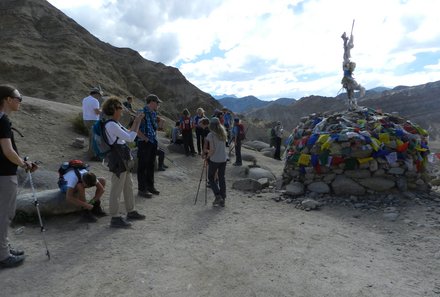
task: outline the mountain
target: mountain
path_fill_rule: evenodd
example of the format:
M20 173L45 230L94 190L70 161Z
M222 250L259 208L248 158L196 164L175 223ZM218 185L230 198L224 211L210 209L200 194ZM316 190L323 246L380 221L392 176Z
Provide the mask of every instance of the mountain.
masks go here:
M0 82L15 85L24 95L48 99L59 102L79 104L93 86L101 86L106 95L114 95L124 98L129 95L142 99L149 93L156 93L164 102L161 106L161 112L170 117L174 117L187 107L193 110L202 105L209 111L220 107L217 101L208 94L202 91L188 81L177 68L144 59L138 52L128 48L118 48L101 41L45 0L1 0L0 5L0 56Z
M241 113L248 112L255 109L262 108L266 107L273 104L284 106L290 105L296 99L284 98L280 98L276 100L272 101L264 101L259 99L254 96L248 96L239 98L235 97L227 97L219 99L218 98L218 102L225 107L236 113Z
M358 105L376 109L380 109L384 112L390 113L394 112L418 124L428 130L430 134L430 138L434 140L440 137L440 109L440 81L415 86L399 86L392 89L386 89L380 93L374 92L367 92L366 96L358 101ZM303 117L313 113L321 113L329 111L338 111L346 109L345 100L347 94L341 94L336 97L311 96L302 98L287 106L270 105L245 113L245 117L267 121L265 122L281 121L286 129L289 130L295 127Z

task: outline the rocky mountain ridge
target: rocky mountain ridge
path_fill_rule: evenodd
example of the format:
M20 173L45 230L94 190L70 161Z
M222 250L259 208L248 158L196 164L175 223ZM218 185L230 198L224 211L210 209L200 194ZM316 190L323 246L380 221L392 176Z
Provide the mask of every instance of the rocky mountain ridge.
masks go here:
M162 112L170 117L174 117L187 107L194 109L202 105L208 110L220 107L217 101L208 94L202 91L188 81L177 68L144 59L138 52L128 48L118 48L101 41L45 0L1 0L0 5L0 28L2 32L0 36L0 68L0 81L17 86L25 95L47 99L59 102L80 103L81 99L87 95L90 88L99 84L107 95L116 95L123 98L129 95L143 99L148 93L154 93L163 99Z

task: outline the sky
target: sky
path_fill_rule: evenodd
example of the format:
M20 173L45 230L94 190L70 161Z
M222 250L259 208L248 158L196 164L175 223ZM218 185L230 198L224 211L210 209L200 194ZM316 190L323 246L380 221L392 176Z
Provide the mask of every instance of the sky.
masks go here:
M262 100L272 100L280 98L299 98L312 95L335 96L341 91L343 44L341 36L344 31L349 35L355 19L353 31L354 47L351 51L351 59L357 66L354 72L355 80L367 89L378 87L412 86L440 80L440 20L438 13L440 3L435 0L215 0L49 0L49 2L101 40L118 47L126 47L136 50L146 59L178 68L189 81L203 91L215 96L225 94L240 97L252 95Z

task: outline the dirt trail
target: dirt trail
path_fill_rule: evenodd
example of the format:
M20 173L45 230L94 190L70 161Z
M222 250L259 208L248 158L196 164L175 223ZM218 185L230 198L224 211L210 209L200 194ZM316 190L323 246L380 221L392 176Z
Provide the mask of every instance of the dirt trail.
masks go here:
M145 221L135 222L133 228L128 230L109 229L109 218L103 218L94 224L79 223L77 215L49 218L44 218L47 229L46 236L52 259L47 260L38 225L26 224L22 234L13 233L22 225L17 225L10 229L11 242L20 248L24 248L28 257L21 267L0 271L0 296L168 296L229 296L335 296L440 297L440 204L433 201L406 201L406 206L399 207L400 217L394 222L384 220L382 211L364 211L341 206L326 205L321 210L306 212L284 202L273 202L281 194L274 192L248 194L231 190L232 178L232 165L227 167L228 200L225 209L212 209L213 194L208 190L208 205L204 205L204 188L202 184L198 205L193 205L202 163L200 159L170 154L179 167L166 161L170 169L156 174L156 185L162 194L152 199L137 199L138 210L148 216ZM13 120L26 136L17 140L21 152L42 160L45 168L53 170L67 157L83 157L86 151L77 151L68 145L75 136L69 129L69 123L58 124L60 116L67 119L73 116L66 105L54 104L44 112L39 111L44 105L33 104L30 98L24 113L17 113ZM259 155L257 164L271 168L278 177L283 163ZM95 171L109 178L108 172L94 162ZM109 194L108 189L103 199L106 208Z

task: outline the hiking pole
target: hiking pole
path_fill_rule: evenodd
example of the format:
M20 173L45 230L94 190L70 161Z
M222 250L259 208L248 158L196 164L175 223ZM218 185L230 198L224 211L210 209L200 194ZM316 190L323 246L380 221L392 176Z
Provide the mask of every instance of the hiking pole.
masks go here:
M42 219L39 208L39 203L37 199L35 194L35 190L32 177L31 170L28 170L28 176L32 191L32 196L34 200L34 204L36 208L38 217L39 218L40 228L45 246L46 250L46 254L49 260L50 260L50 253L48 249L47 243L44 232L46 231L46 230L43 224ZM29 157L25 157L24 160L27 161Z
M204 162L206 163L205 170L205 205L207 205L207 190L208 186L207 188L208 182L208 165L207 161Z
M203 175L205 170L206 160L204 160L202 169L200 178L197 190L196 197L195 196L194 206L197 202L198 196L200 188L201 183L202 181Z

